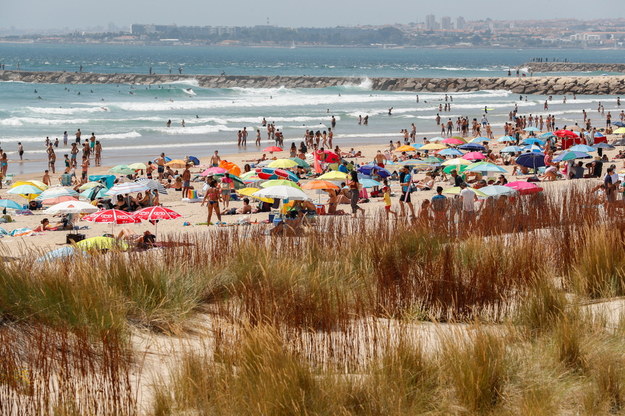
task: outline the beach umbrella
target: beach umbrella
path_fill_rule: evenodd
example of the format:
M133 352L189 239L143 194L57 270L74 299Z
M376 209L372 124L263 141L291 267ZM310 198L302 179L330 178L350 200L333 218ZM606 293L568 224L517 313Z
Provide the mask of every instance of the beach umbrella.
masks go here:
M66 195L65 196L53 197L42 199L41 202L44 205L54 205L63 202L74 201L78 201L77 197Z
M0 199L0 207L3 208L19 210L23 209L23 206L12 200L6 199Z
M310 190L316 190L335 189L339 189L339 186L331 182L324 180L312 180L302 185L301 189Z
M285 200L311 200L302 190L298 189L288 186L274 186L272 187L266 188L256 192L252 195L259 197L269 198Z
M377 175L381 177L381 178L385 178L391 176L391 174L387 169L379 167L380 166L372 164L369 164L361 166L356 170L366 176Z
M163 220L171 220L176 219L181 217L181 215L173 210L162 206L151 206L153 207L148 207L135 211L133 215L135 218L146 221L151 221L155 226L155 236L159 235L158 234L158 221Z
M545 145L545 141L535 138L527 138L522 141L521 144L530 145L536 145L543 146Z
M554 135L560 138L576 138L579 136L573 132L569 130L565 130L561 129L554 132Z
M85 198L83 199L93 200L101 198L106 198L108 197L106 193L107 189L104 187L93 187L95 188L85 190L81 194L80 192L80 197Z
M601 142L602 143L597 143L592 146L595 149L612 149L616 148L614 146L607 143Z
M78 189L82 191L94 188L95 187L100 186L103 184L100 182L91 181L81 185Z
M440 163L444 160L443 159L432 156L429 156L422 159L420 160L425 163L432 164Z
M625 134L625 127L621 127L613 131L614 134Z
M331 171L325 173L317 178L317 179L328 180L346 180L348 175L345 173L338 171Z
M499 185L491 185L479 189L481 192L489 197L497 197L505 195L510 196L517 195L518 191L510 187Z
M44 213L49 215L64 214L74 214L89 213L93 213L98 211L97 207L91 204L79 201L65 201L52 206L43 211Z
M237 176L241 175L241 170L239 166L232 162L229 162L225 160L222 160L219 165L219 167L224 169L229 173Z
M527 132L538 132L541 130L535 127L528 127L524 129Z
M523 195L537 193L544 189L534 183L523 181L513 181L515 182L510 182L504 186L511 188L519 192L519 194Z
M534 145L527 145L522 148L522 151L527 152L541 152L544 150L539 147L540 146Z
M570 160L579 159L583 159L592 158L592 156L584 152L570 151L565 151L553 159L554 162L568 161Z
M459 139L453 138L448 138L441 141L441 143L443 143L451 145L461 145L467 143L464 141Z
M135 180L136 183L143 185L149 189L147 190L152 190L156 189L160 194L168 194L168 192L164 185L158 181L151 179L146 178L143 178Z
M290 180L294 182L299 182L299 178L292 172L283 169L266 167L264 168L256 168L256 174L259 178L267 180L276 179L285 179Z
M370 188L379 187L383 186L383 184L379 182L372 179L364 178L362 179L359 180L359 181L363 188Z
M294 182L289 180L280 179L276 179L274 180L269 180L265 182L260 185L262 188L266 188L274 186L287 186L292 187L296 189L302 189L298 184Z
M469 165L473 163L468 160L463 158L457 158L453 159L446 160L441 164L444 166L452 166Z
M37 196L36 200L41 200L54 198L68 196L79 196L78 192L74 191L73 189L69 189L61 187L52 187L47 189Z
M439 136L432 138L428 139L429 142L439 142L444 140L445 138Z
M457 166L451 165L450 166L446 166L443 170L445 173L449 174L454 170L458 171L456 172L458 173L462 173L466 170L467 166L468 165L461 165Z
M95 212L84 217L82 219L86 221L100 223L123 224L127 224L136 223L140 221L129 213L120 210L114 209L109 209Z
M118 174L127 175L134 174L136 170L132 168L127 165L121 165L117 165L108 170L110 171L109 172Z
M35 197L37 195L42 194L43 190L33 185L19 185L12 188L7 191L8 194L14 194L22 196L28 199Z
M506 173L505 169L492 163L486 162L478 162L467 166L466 171L473 172L478 172L499 173Z
M227 172L227 170L223 168L219 167L212 167L203 171L200 175L205 177L208 176L212 176L218 174L223 174Z
M133 171L142 170L146 170L147 168L146 164L145 164L141 162L136 162L138 163L135 163L128 165L129 168L135 170Z
M11 188L13 188L22 185L31 185L36 187L43 191L44 190L46 190L49 186L38 180L28 180L26 181L17 181L12 183Z
M236 191L238 194L254 198L263 202L269 203L273 203L274 202L272 198L268 198L258 197L253 194L257 192L261 189L257 188L249 187L251 188L244 188Z
M614 141L613 144L615 146L625 146L625 139L621 139Z
M188 162L184 160L176 159L178 160L172 160L166 163L165 165L171 168L177 169L178 168L184 168L187 166Z
M539 138L544 139L548 139L557 136L553 133L551 132L547 132L540 135Z
M304 160L300 158L294 157L292 158L290 158L290 160L295 161L299 167L306 168L304 169L310 168L310 164L308 163Z
M459 149L463 150L474 151L485 151L486 149L485 147L479 144L473 143L469 143L459 146Z
M513 153L522 152L523 149L521 147L517 146L506 146L500 150L500 153Z
M197 157L193 156L188 156L187 158L194 166L198 166L200 164L200 160Z
M625 127L625 123L619 121L611 123L615 126L620 127Z
M490 139L486 137L479 137L472 139L469 143L478 143L486 142L490 141Z
M449 149L444 149L440 151L437 153L438 155L449 156L461 156L463 153L461 151L454 148L447 148Z
M127 250L131 247L127 242L117 239L109 237L98 236L86 239L76 243L77 247L84 250L110 250L114 249L123 250Z
M57 249L48 252L42 256L34 260L39 263L47 261L52 261L65 258L70 257L77 253L77 252L74 246L64 246Z
M127 183L116 184L104 193L109 196L114 196L124 194L128 194L137 192L141 192L145 191L149 189L145 184L137 182L125 182Z
M264 149L263 148L263 152L282 152L283 150L283 149L277 146L270 146Z
M279 168L286 169L298 166L298 162L288 159L277 159L268 164L267 166L273 168Z
M422 146L421 146L419 150L441 150L447 148L447 146L441 143L429 143Z
M396 148L395 151L400 152L405 152L416 151L416 148L412 146L408 145L403 145Z
M502 137L496 140L500 143L513 142L517 140L513 137L511 136L502 136Z
M459 195L463 188L459 187L452 187L444 190L442 192L446 194ZM477 196L486 197L488 196L480 191L482 190L480 190L469 187L466 189L469 189L473 191Z
M531 152L529 153L525 153L516 158L515 163L522 166L534 169L545 166L544 157L545 155L542 153L537 153Z
M482 153L478 152L471 152L462 156L463 159L470 160L481 160L485 158L485 157Z
M596 151L596 149L590 146L583 144L578 144L573 146L568 149L567 150L575 152L583 152L585 153L592 152Z

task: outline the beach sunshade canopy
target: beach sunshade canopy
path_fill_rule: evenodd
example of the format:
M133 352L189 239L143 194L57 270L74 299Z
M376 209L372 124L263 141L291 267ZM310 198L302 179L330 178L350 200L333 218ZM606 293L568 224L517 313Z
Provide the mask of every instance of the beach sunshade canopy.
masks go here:
M81 219L86 221L100 223L123 224L127 224L136 223L140 221L133 215L123 211L114 209L110 209L108 210L98 211L92 214L86 216Z
M502 137L496 140L500 143L513 142L517 140L513 137L511 136L502 136Z
M91 204L80 201L65 201L52 206L43 211L44 213L49 215L64 214L72 214L91 213L96 213L99 209L95 206Z
M396 148L395 151L400 152L405 152L416 151L416 148L412 146L408 145L403 145Z
M193 156L188 156L187 158L194 166L198 166L200 164L200 160L197 157Z
M470 152L462 156L463 159L470 160L480 160L485 159L485 157L482 153L478 152Z
M459 149L463 150L474 151L485 151L486 149L485 147L479 144L475 143L469 143L459 146Z
M459 195L463 188L459 187L452 187L447 189L446 189L442 192L446 194ZM482 190L471 188L470 187L466 189L468 189L472 190L477 196L483 197L487 197L489 195L487 195L480 191Z
M530 145L535 145L544 146L545 142L545 141L535 138L527 138L522 141L521 144Z
M31 185L36 187L42 190L46 190L49 186L38 180L29 180L25 181L17 181L12 183L11 188L13 188L22 185Z
M491 139L481 136L483 137L477 137L471 140L469 143L478 143L489 142Z
M42 199L41 202L44 205L54 205L62 202L73 201L78 201L77 197L66 195L63 196L53 197Z
M153 206L151 207L147 207L134 212L133 216L138 219L148 221L165 220L169 220L176 219L181 217L181 215L173 210L162 206Z
M453 159L446 160L441 164L444 166L455 166L470 165L472 162L466 159L462 158L457 158Z
M275 186L285 186L292 187L296 189L302 189L298 184L294 182L289 180L279 179L275 179L273 180L269 180L265 182L260 185L262 188L267 188Z
M126 250L130 248L129 244L125 241L109 237L98 236L86 239L76 243L77 247L84 250L111 250L115 249L120 250Z
M372 179L364 178L362 179L359 180L359 181L363 188L370 188L379 187L383 186L383 184L379 182Z
M391 172L386 169L374 164L368 164L359 167L358 172L368 176L374 175L378 175L382 178L385 178L391 176ZM426 163L428 162L423 162Z
M583 144L577 144L567 149L568 151L581 152L587 153L596 151L596 148Z
M274 186L260 190L252 195L259 197L286 200L311 200L302 190L298 189L288 186Z
M449 149L444 149L438 152L439 155L448 156L460 156L464 153L459 150L452 148L447 148Z
M446 173L449 174L454 170L458 171L456 172L458 173L462 173L466 170L467 166L468 165L462 165L458 166L450 165L451 166L447 166L442 170Z
M535 127L528 127L524 129L525 131L530 132L538 132L541 130Z
M22 209L22 205L18 204L18 203L12 200L6 199L0 199L0 207L3 208L20 210Z
M602 143L597 143L592 146L595 149L613 149L616 147L610 144L601 142Z
M565 151L553 159L554 162L568 161L570 160L581 159L585 159L592 158L592 156L587 153L578 151Z
M106 193L107 189L103 187L99 188L93 187L95 188L85 190L81 194L80 192L80 197L91 200L102 198L106 198L108 197Z
M443 159L432 156L429 156L422 159L421 160L422 162L430 164L440 163L444 160Z
M267 166L273 168L279 168L286 169L298 166L298 162L288 159L278 159L270 162Z
M212 167L205 170L201 173L201 176L210 176L218 174L223 174L227 172L228 171L224 168L218 167Z
M517 191L522 195L531 194L540 192L544 189L534 183L523 181L516 181L510 182L503 186L509 187Z
M136 162L138 163L134 163L127 166L135 171L139 170L143 170L147 169L147 165L141 162Z
M158 181L151 179L146 178L143 178L135 180L136 183L146 186L149 190L154 190L156 189L159 193L164 194L168 194L168 192L164 185Z
M554 135L560 138L575 138L579 137L577 134L572 131L568 130L558 130L554 132Z
M37 200L51 199L54 198L66 196L78 196L78 192L74 191L73 189L69 189L61 187L50 187L37 196Z
M127 165L117 165L110 169L109 172L118 174L127 175L134 174L136 170L132 168Z
M93 181L92 181L82 184L78 189L81 191L87 190L102 185L102 183Z
M306 161L302 159L297 157L292 157L294 158L290 158L290 160L295 161L299 167L306 168L304 169L310 168L310 164Z
M439 136L432 138L428 139L429 142L439 142L444 140L445 138Z
M534 169L545 166L544 157L545 155L542 153L537 153L531 152L529 153L525 153L516 158L515 164L522 166Z
M283 150L283 149L277 146L270 146L263 149L263 152L282 152Z
M176 159L166 163L165 165L172 168L176 169L177 168L184 168L190 163L188 162L180 159Z
M506 146L500 150L500 153L515 153L522 152L523 149L521 147L517 146Z
M339 186L331 182L324 180L312 180L302 185L301 189L310 190L315 190L322 189L320 190L331 189L339 189Z
M519 192L513 188L500 185L491 185L480 189L481 192L489 197L497 197L505 195L508 196L514 196Z
M19 185L8 190L7 193L12 194L24 195L33 194L39 195L44 191L39 188L32 185Z
M249 187L251 188L244 188L236 191L241 195L247 196L267 203L272 203L274 202L272 198L268 198L258 197L253 194L257 192L261 189L257 188Z
M625 123L618 121L611 123L615 126L620 127L625 127Z
M338 171L331 171L325 173L316 179L329 180L346 180L348 175L345 173Z
M126 182L128 183L117 184L115 185L107 191L105 193L110 196L114 196L124 194L128 194L138 192L143 192L149 189L145 184L137 182Z
M466 171L471 172L477 172L498 173L506 173L505 169L492 163L486 162L478 162L467 166Z
M446 148L448 147L444 144L440 143L429 143L422 146L421 146L419 150L441 150Z

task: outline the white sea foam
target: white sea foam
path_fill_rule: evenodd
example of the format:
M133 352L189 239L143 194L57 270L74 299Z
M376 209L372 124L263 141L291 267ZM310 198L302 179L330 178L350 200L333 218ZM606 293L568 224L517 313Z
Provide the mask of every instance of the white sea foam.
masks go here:
M25 107L25 109L34 113L44 114L67 115L77 114L84 113L95 113L108 111L108 108L103 106L100 104L87 104L92 106L91 107L69 108L40 107Z
M92 120L86 119L48 119L44 118L24 117L13 117L6 119L0 119L0 125L7 126L17 126L40 125L56 125L79 124L87 124Z
M130 131L132 132L119 133L115 133L98 135L97 138L100 139L120 139L135 138L142 137L142 136L139 132L135 131Z

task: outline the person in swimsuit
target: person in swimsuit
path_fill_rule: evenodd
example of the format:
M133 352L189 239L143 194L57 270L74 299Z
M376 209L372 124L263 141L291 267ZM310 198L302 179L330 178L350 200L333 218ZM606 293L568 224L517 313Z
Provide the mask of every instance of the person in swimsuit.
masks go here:
M221 214L220 210L219 203L221 199L221 193L217 185L217 181L214 179L210 181L208 190L207 190L201 205L202 206L207 203L208 210L207 225L211 225L211 220L213 212L215 212L217 216L218 220L217 224L221 224Z
M352 210L352 214L353 218L356 218L358 211L361 211L364 217L365 211L358 206L360 186L357 175L357 172L353 171L351 173L351 177L347 184L349 188L350 192L350 203Z

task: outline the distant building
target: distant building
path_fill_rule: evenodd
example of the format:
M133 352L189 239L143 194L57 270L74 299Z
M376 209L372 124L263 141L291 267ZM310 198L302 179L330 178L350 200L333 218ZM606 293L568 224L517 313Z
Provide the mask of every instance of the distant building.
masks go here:
M441 20L441 29L444 30L452 30L453 28L451 17L447 16L443 16Z
M426 18L426 29L429 30L435 30L439 28L437 21L436 23L436 19L435 15L427 15Z
M465 17L459 16L456 20L456 29L459 30L464 30L466 27L466 22L464 18Z

